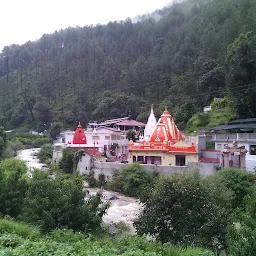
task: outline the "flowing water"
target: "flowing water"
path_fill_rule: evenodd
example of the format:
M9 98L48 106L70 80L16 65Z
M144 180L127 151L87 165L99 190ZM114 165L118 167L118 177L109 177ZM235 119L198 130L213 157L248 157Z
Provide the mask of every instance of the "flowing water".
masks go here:
M90 193L91 195L95 194L100 191L102 193L104 201L108 201L112 204L107 211L107 212L103 217L103 222L108 226L123 223L129 228L129 234L135 234L135 229L133 226L133 222L140 212L142 207L138 200L134 198L126 196L122 194L115 192L105 190L101 190L96 188L86 188ZM17 157L22 160L25 161L29 169L29 176L31 176L34 168L40 169L44 169L46 166L38 161L37 154L41 148L34 148L32 149L26 149L19 151Z
M102 190L94 188L87 188L90 192L90 194L96 194L97 192L101 192L103 196L103 200L108 201L112 204L111 205L107 212L103 217L103 222L107 225L122 223L123 223L129 228L129 232L127 233L134 234L135 234L135 229L133 226L133 222L134 220L142 210L142 206L139 202L139 200L132 197L129 197L119 193L106 190Z

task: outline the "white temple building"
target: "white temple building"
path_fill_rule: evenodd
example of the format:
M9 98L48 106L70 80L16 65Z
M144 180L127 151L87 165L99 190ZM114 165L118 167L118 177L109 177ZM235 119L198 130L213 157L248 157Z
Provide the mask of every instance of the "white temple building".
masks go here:
M152 103L151 107L151 111L149 116L148 119L147 123L145 127L144 134L144 139L145 141L149 141L149 139L151 135L155 129L157 124L155 114L154 116L153 105Z

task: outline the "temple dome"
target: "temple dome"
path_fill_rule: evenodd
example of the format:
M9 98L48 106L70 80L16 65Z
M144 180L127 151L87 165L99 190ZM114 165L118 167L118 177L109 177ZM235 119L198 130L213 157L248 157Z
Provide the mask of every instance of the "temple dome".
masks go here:
M160 143L172 141L172 137L170 133L167 128L167 126L163 123L158 123L155 129L151 135L149 140L150 142L155 144L156 143Z
M156 127L156 123L157 124L153 109L153 104L151 107L151 111L149 116L148 119L146 126L145 125L144 136L145 140L148 141L151 135Z
M86 144L87 142L85 134L83 129L82 128L81 124L79 122L79 124L76 129L73 139L73 144Z
M179 130L174 122L173 118L172 117L167 109L165 109L162 114L159 120L158 119L158 124L162 123L166 125L169 132L170 133L173 140L178 140L178 141L183 139L181 132Z

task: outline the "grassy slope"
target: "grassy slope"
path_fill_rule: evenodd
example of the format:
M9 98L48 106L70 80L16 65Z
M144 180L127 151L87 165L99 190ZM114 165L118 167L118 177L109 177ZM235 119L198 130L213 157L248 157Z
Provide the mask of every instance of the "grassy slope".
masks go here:
M159 256L163 255L174 256L213 256L214 254L207 250L199 248L182 248L169 244L161 245L160 243L150 242L143 237L128 237L116 238L104 237L100 238L90 237L86 237L80 233L74 233L69 230L57 230L46 236L41 234L38 228L32 228L25 224L5 219L0 219L0 255L45 255L91 255L102 255L106 256L111 255L132 255L136 256L143 255L152 255Z

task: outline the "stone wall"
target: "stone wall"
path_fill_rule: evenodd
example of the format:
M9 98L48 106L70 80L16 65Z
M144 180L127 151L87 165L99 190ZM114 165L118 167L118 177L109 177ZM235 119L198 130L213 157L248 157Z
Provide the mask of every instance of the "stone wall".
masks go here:
M186 172L195 170L199 170L202 175L210 175L216 172L216 165L212 163L189 163L189 165L187 166L179 166L181 167L173 166L161 166L142 164L141 166L145 169L150 172L156 172L161 174L166 175L173 173ZM106 180L110 180L115 172L116 171L120 170L120 168L124 167L127 165L122 163L108 162L94 162L94 167L92 167L93 172L94 171L96 178L101 174L105 174Z

